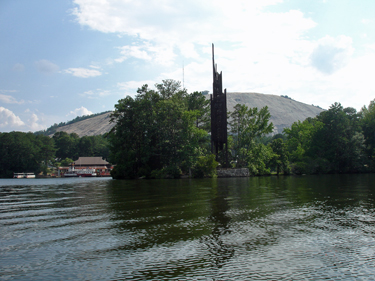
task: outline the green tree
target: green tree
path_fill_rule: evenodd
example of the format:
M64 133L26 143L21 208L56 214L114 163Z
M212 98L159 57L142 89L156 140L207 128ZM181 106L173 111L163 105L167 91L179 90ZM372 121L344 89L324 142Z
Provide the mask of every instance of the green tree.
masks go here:
M270 162L270 166L276 170L277 175L279 175L281 171L285 173L285 174L289 174L290 171L288 157L287 145L283 141L281 138L277 138L272 141L269 145L273 152L273 157L272 157Z
M205 97L201 92L194 92L188 95L187 96L187 109L190 111L197 111L195 125L196 123L196 127L209 131L210 129L210 100Z
M74 161L74 160L70 158L66 158L64 159L60 162L60 164L63 168L64 167L70 166Z
M374 171L375 169L375 99L370 102L370 103L368 107L364 106L362 109L360 113L362 118L361 118L360 122L365 140L365 148L367 159L366 158L367 163L366 164L370 166L371 170Z
M49 137L41 135L37 136L31 133L15 132L8 133L0 133L0 177L12 177L14 172L32 172L37 174L42 171L46 171L47 167L54 157L54 143Z
M346 172L357 172L362 170L364 157L364 138L359 125L359 116L354 108L346 108L344 109L340 103L335 103L326 111L321 112L316 119L324 124L320 129L316 131L312 137L310 149L307 152L308 156L315 158L320 158L329 163L328 170L323 172L341 173Z
M47 136L43 135L35 135L35 146L38 147L39 152L38 153L37 157L39 164L40 162L40 167L43 172L44 175L46 175L48 171L48 167L49 167L53 166L53 162L55 157L56 150L55 146L54 141L53 139Z
M155 85L156 89L157 87L158 92L162 99L167 99L171 98L176 99L180 99L184 98L187 94L186 90L181 88L181 82L173 80L174 79L165 79L167 80L162 80L162 83L156 84Z
M219 163L215 160L215 156L214 154L210 154L205 156L200 156L195 164L193 171L193 177L195 178L214 177L216 174L216 169Z
M116 124L108 136L110 144L110 161L116 165L113 171L113 178L134 178L138 176L142 163L146 162L152 167L143 167L151 172L153 164L157 165L159 157L152 152L156 143L155 132L153 127L154 119L153 105L159 100L159 96L151 91L148 91L148 86L144 85L141 89L138 89L138 94L135 99L129 96L119 101L115 106L115 110L111 116L111 122L116 122Z
M257 176L268 175L271 173L270 166L270 161L274 158L274 154L271 147L268 145L264 145L263 143L259 143L254 145L253 145L251 150L248 150L247 155L247 166L249 169L250 174Z
M287 141L286 142L288 149L291 161L296 162L301 161L305 156L306 151L310 149L311 144L311 140L314 134L324 126L324 124L315 118L308 118L302 122L300 121L294 122L290 128L285 128L284 133L286 136Z
M111 118L111 122L116 122L115 126L108 136L110 144L110 159L116 166L113 172L113 178L134 178L142 176L150 177L155 176L173 175L175 177L179 176L179 170L191 168L200 155L202 144L207 138L207 132L196 126L196 120L200 110L189 110L186 91L180 88L180 83L172 80L163 80L163 84L156 84L157 91L150 90L146 84L137 90L138 95L134 99L129 96L119 101Z
M91 136L84 136L80 138L76 133L69 134L65 132L61 131L56 133L55 133L52 139L54 140L56 148L56 153L57 161L67 158L78 159L78 157L90 157L99 156L108 159L109 155L109 142L107 138L103 135Z
M102 135L99 135L95 136L91 136L93 148L93 154L89 156L99 156L103 158L104 159L108 159L109 155L109 143L107 137Z
M94 146L94 138L89 136L82 136L78 141L76 145L77 155L79 157L90 157L94 156L95 147Z
M272 132L273 128L273 124L269 122L271 116L268 110L267 106L259 110L255 107L250 109L245 105L237 104L234 108L233 112L229 113L230 119L230 131L233 136L233 147L235 155L236 163L236 167L243 167L247 166L246 158L249 150L252 150L256 145L255 139L265 135Z
M54 134L53 137L57 151L56 152L56 157L60 159L64 159L68 157L70 158L74 158L74 159L78 158L78 150L77 146L79 141L79 136L75 133L73 133L69 134L63 131L59 131Z
M296 174L307 174L314 173L314 157L309 157L306 152L310 150L311 145L311 141L315 133L321 129L325 125L319 121L315 118L308 118L302 122L300 121L294 122L290 128L285 128L284 133L287 139L286 144L288 149L289 155L289 159L292 163L291 168L292 172Z
M309 118L303 122L294 123L290 129L285 129L284 131L287 137L287 144L290 154L290 159L293 163L293 172L298 173L342 173L363 171L364 163L364 137L360 125L360 119L361 115L357 113L355 109L351 108L343 108L341 104L335 103L326 111L321 112L316 118Z

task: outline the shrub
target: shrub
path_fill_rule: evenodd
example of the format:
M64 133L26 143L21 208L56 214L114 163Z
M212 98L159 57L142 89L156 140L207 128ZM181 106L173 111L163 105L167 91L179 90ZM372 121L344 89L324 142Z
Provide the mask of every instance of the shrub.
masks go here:
M211 155L204 156L200 156L197 161L192 171L193 172L193 176L194 178L213 177L216 175L216 169L218 165L218 163L215 159L215 155L213 154L209 154Z

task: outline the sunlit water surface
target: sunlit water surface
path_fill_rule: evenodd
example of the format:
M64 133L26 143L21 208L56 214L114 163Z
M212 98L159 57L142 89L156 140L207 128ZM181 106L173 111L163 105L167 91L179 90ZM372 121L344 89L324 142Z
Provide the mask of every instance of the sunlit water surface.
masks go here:
M108 178L46 179L0 179L0 280L302 280L375 280L375 175L329 175L322 176L241 178L190 180L116 181Z

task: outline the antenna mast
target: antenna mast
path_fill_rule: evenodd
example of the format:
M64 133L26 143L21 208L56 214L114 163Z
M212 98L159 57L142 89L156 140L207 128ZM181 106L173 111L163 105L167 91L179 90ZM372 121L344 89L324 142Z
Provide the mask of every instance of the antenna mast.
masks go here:
M183 66L182 70L183 74L183 89L185 89L184 84L184 60L183 62Z

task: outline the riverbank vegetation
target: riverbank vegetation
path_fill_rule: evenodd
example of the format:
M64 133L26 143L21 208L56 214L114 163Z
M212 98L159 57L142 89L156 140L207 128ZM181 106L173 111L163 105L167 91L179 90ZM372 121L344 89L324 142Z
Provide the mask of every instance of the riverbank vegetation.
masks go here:
M180 83L173 80L165 80L160 84L156 84L156 90L150 89L145 85L138 89L137 94L134 98L128 96L117 103L110 121L116 124L108 135L110 146L110 162L116 165L111 174L116 179L139 178L178 178L182 175L197 177L213 177L216 173L216 167L226 167L225 158L223 152L216 158L211 153L210 130L210 102L202 93L196 92L188 94L186 89L182 89ZM229 159L232 167L249 167L252 174L257 175L269 174L274 166L278 172L286 172L288 167L285 145L276 146L277 141L266 146L260 141L262 137L272 132L273 126L270 122L270 114L267 107L261 109L253 108L238 104L233 111L228 114L230 122L230 136L228 141Z
M0 177L13 177L14 172L39 172L47 170L47 164L54 156L56 150L54 146L53 140L49 137L41 135L36 135L32 133L14 132L9 133L0 133Z
M286 138L286 143L290 158L292 172L298 174L335 173L343 173L374 172L375 168L374 161L375 152L374 148L375 120L375 108L373 100L368 107L364 106L360 112L356 112L355 108L345 108L339 103L335 103L326 111L321 112L316 118L309 118L302 122L295 122L291 127L284 130Z
M109 154L109 147L107 139L102 136L85 136L81 138L76 134L69 134L65 132L57 132L52 138L41 134L37 134L20 132L12 132L8 133L0 133L0 177L5 178L13 177L13 173L26 172L32 172L36 174L42 173L45 174L49 173L55 168L61 166L68 166L74 160L78 159L79 156L99 156L107 158Z
M38 133L34 134L18 132L0 133L0 177L10 177L16 172L48 173L51 168L67 164L81 156L100 156L116 166L111 175L117 179L148 178L178 178L182 176L197 177L214 177L218 168L226 167L225 156L222 151L217 157L211 154L210 129L210 101L200 92L188 93L176 80L164 80L152 90L146 84L139 88L135 97L127 97L118 101L110 118L115 125L109 134L102 136L85 136L81 138L75 133L56 132L52 138ZM250 108L239 104L234 107L233 112L228 112L228 159L232 168L248 168L251 175L288 174L351 173L375 172L375 100L358 112L353 108L345 108L339 103L335 103L327 110L321 112L318 116L294 123L281 134L272 136L273 126L268 108Z
M182 89L180 83L172 80L165 80L160 84L156 84L156 90L149 89L147 84L141 87L134 98L128 96L117 103L111 121L115 122L115 126L108 136L110 144L110 160L115 166L112 176L119 179L128 178L177 178L184 174L195 177L214 176L217 167L225 167L223 151L216 159L211 153L210 134L210 102L199 92L188 94L186 89ZM345 173L375 172L374 156L375 152L375 109L374 101L357 113L354 108L344 108L340 103L335 103L327 110L322 112L316 117L296 122L282 133L271 137L273 125L270 121L270 114L267 107L261 108L249 108L244 105L236 105L233 112L228 112L229 133L228 144L230 167L235 168L248 167L251 175L288 174Z

